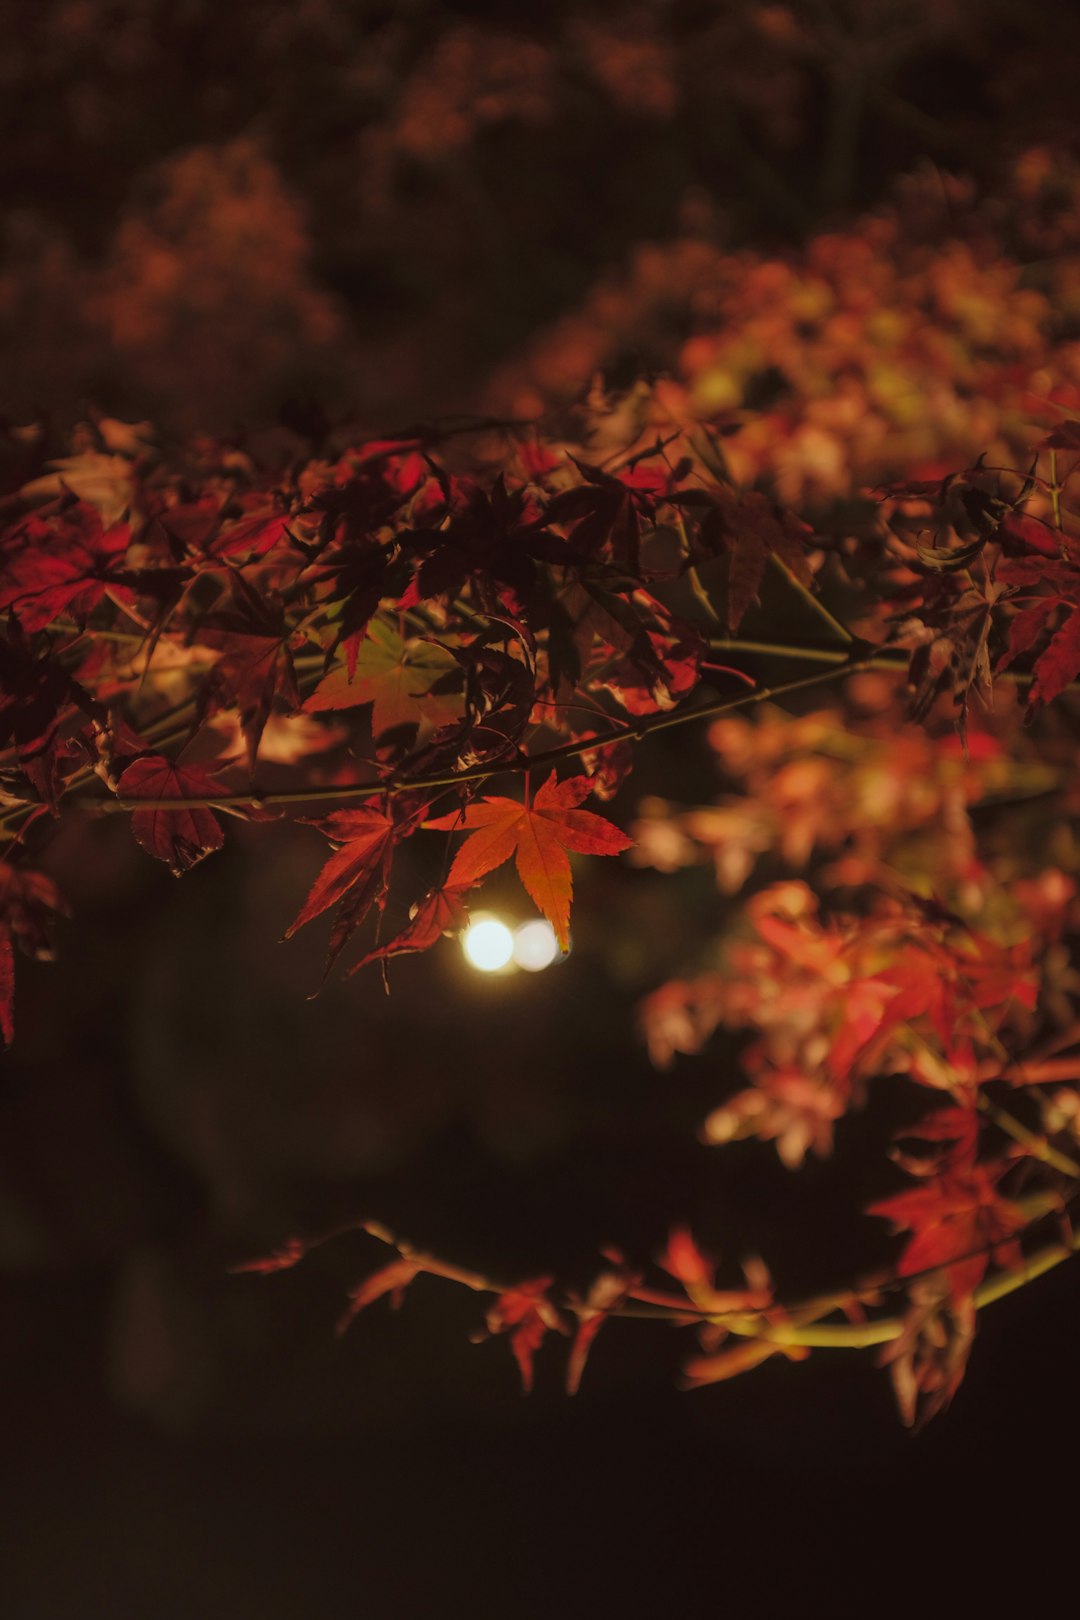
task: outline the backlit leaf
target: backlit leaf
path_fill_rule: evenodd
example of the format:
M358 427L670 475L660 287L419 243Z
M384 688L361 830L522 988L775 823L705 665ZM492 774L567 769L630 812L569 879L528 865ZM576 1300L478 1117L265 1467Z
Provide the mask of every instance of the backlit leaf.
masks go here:
M449 874L449 885L470 885L514 856L517 869L526 890L553 927L562 952L568 950L572 881L569 852L612 856L630 847L633 841L603 817L578 808L592 790L590 778L578 776L559 783L554 770L528 806L507 798L491 796L457 814L426 822L427 827L472 832L456 856Z

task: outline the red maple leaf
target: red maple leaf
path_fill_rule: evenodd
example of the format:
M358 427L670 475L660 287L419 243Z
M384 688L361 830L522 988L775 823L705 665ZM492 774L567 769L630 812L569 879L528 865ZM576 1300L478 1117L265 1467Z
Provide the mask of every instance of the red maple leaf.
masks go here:
M1059 695L1080 673L1080 567L1071 561L1038 557L1006 558L998 567L997 578L1004 584L1041 592L1027 596L1010 619L1006 649L997 666L1000 671L1039 646L1057 622L1033 666L1034 677L1028 695L1029 715Z
M383 799L354 809L337 811L310 824L319 828L339 848L331 855L318 875L302 909L283 937L291 938L297 930L335 905L341 906L332 927L324 975L328 973L353 932L361 925L373 905L385 906L395 845L414 830L427 804L417 805L415 799L393 801Z
M63 503L51 518L35 514L16 527L5 541L3 580L0 586L0 612L11 608L26 632L42 629L65 610L83 622L114 581L110 577L122 567L131 537L127 522L118 522L105 529L100 513L85 501Z
M691 626L674 627L670 631L642 628L634 638L625 656L612 663L602 676L602 684L629 714L640 716L671 708L688 696L698 682L707 648L699 632ZM751 677L724 666L716 665L723 673L736 676L748 686L755 684Z
M399 605L405 609L430 598L457 596L471 579L479 589L514 615L519 614L530 597L535 581L534 553L542 554L550 539L538 526L539 512L524 489L509 492L500 473L489 492L471 480L456 478L446 483L448 516L440 526L406 532L408 551L422 560Z
M201 559L241 558L246 561L263 556L288 538L287 517L273 506L268 506L265 494L249 496L253 508L237 515L232 499L223 504L219 495L207 494L194 501L169 505L165 496L148 496L147 519L139 537L142 545L165 549L176 563L190 557Z
M224 523L213 538L206 542L203 549L210 555L217 557L242 557L245 561L264 555L288 539L288 521L285 514L264 508L250 513L236 520Z
M568 852L614 855L630 847L633 841L603 817L578 808L592 790L592 780L582 775L559 783L554 770L528 805L504 797L490 796L465 810L424 823L430 829L469 830L473 833L457 853L449 874L448 885L460 887L471 885L515 855L517 869L526 890L553 927L562 952L568 950L572 876Z
M1056 559L1061 556L1061 547L1058 533L1048 522L1019 510L1010 510L1002 519L995 536L1007 556L1035 554Z
M199 803L186 807L152 804L144 809L136 809L132 818L132 830L137 842L152 855L166 863L177 876L190 869L208 854L222 847L225 837L213 810ZM229 791L198 766L184 766L152 752L136 759L122 772L117 789L120 798L157 801L198 800L227 795Z
M579 756L581 763L592 782L594 795L603 802L612 799L631 772L633 765L633 751L629 740L618 739L614 741L600 743L595 747L582 750ZM591 730L571 732L571 741L582 742L597 735Z
M582 485L557 493L548 505L544 521L570 525L570 541L576 551L592 558L604 552L626 566L634 575L638 575L642 517L651 518L655 512L657 501L654 490L635 487L634 479L613 475L569 456L585 481Z
M426 951L436 944L441 937L463 927L467 919L463 897L470 886L447 886L430 891L413 909L409 922L394 938L369 953L358 963L348 970L348 976L374 961L385 961L395 956Z
M944 1267L951 1301L957 1306L970 1297L982 1279L991 1259L1002 1265L1020 1264L1020 1250L1013 1238L1027 1223L1022 1209L999 1193L996 1186L1008 1164L970 1166L947 1171L930 1182L868 1206L868 1213L890 1220L897 1230L909 1229L913 1234L903 1252L898 1271L903 1278Z
M616 577L592 577L562 594L547 647L552 689L560 699L567 697L596 653L602 659L602 683L628 712L638 715L674 707L694 689L709 646L696 625L676 617L648 590L628 587ZM567 622L563 631L558 630L560 613ZM739 676L751 686L750 677Z

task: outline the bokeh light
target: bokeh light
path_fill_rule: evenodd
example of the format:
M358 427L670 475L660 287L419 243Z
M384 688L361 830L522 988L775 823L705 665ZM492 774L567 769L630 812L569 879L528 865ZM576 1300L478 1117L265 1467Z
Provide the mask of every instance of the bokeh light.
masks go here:
M550 923L543 919L534 919L518 927L513 934L513 959L517 966L529 972L539 972L551 965L559 955L558 943Z
M467 961L476 970L487 973L497 972L509 964L514 954L514 937L508 927L498 919L490 916L483 916L474 920L463 936L462 945Z

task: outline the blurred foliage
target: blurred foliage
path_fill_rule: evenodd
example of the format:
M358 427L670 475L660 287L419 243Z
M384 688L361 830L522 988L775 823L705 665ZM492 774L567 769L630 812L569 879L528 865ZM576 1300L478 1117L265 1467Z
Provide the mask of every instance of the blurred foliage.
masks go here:
M679 276L680 255L711 263L708 246L797 240L838 213L874 202L890 178L926 157L992 184L1015 151L1069 127L1078 20L1051 0L875 0L871 3L638 0L521 9L433 0L186 3L164 7L155 0L10 0L2 85L0 326L6 350L5 409L19 415L93 396L111 410L219 428L308 392L382 418L473 405L490 369L599 282L600 326L612 297L603 278L631 255L631 279ZM639 242L675 243L675 260L634 257ZM623 320L644 346L647 307Z
M789 251L731 250L690 232L669 243L640 245L626 269L602 282L579 307L543 332L488 385L489 404L526 414L572 398L590 374L674 373L658 390L674 418L715 423L725 435L725 458L736 482L762 482L788 501L828 500L896 474L937 475L967 458L1007 464L1028 455L1037 429L1080 407L1080 167L1059 153L1035 147L1018 157L989 193L929 165L897 186L891 203Z

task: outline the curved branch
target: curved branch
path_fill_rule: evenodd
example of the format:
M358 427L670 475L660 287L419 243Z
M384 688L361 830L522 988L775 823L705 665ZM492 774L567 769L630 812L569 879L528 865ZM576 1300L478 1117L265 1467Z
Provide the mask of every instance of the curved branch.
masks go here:
M895 1315L862 1321L826 1322L822 1318L878 1300L883 1293L905 1289L915 1281L941 1273L942 1265L902 1275L894 1273L787 1307L710 1309L689 1299L665 1304L656 1303L656 1291L629 1286L623 1303L610 1315L639 1320L661 1320L677 1326L719 1326L739 1338L759 1340L786 1349L864 1349L892 1342L905 1330L904 1318ZM230 1268L235 1272L269 1272L293 1266L314 1248L345 1233L362 1230L390 1248L419 1272L437 1276L478 1292L499 1296L512 1291L515 1285L444 1260L402 1238L378 1221L360 1221L344 1225L305 1243L294 1240L276 1256ZM979 1285L972 1297L976 1311L998 1302L1049 1272L1080 1251L1080 1231L1025 1258L1019 1266L1003 1270ZM1054 1213L1064 1214L1070 1200L1046 1192L1027 1199L1032 1225ZM558 1297L558 1309L583 1321L596 1315L596 1307L569 1292ZM955 1257L951 1263L990 1256L1000 1245L995 1243Z

